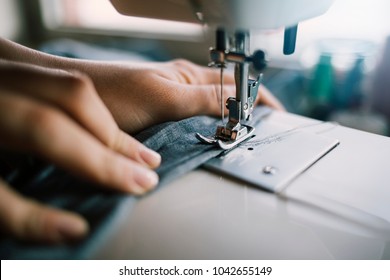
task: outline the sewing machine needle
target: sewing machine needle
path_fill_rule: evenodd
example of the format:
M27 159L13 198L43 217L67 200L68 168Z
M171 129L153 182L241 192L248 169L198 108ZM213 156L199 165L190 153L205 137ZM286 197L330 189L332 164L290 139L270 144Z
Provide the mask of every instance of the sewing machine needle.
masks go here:
M221 113L222 125L224 125L224 107L223 90L223 83L224 85L223 73L224 65L221 65L220 78L220 99Z

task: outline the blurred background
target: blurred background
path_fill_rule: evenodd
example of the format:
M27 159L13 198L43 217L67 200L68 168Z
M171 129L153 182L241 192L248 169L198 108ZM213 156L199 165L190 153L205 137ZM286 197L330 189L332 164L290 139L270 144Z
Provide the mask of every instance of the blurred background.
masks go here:
M335 121L345 126L389 136L390 110L390 28L388 17L390 9L390 0L336 0L333 5L325 15L300 23L298 30L298 38L296 52L290 56L283 56L282 51L283 30L271 30L253 33L251 39L251 50L264 49L268 55L270 62L264 76L264 82L283 103L290 112L326 121ZM70 57L106 60L141 60L164 61L176 58L185 58L199 64L208 65L208 48L214 45L214 33L199 25L158 20L122 16L116 12L109 0L0 0L0 36L49 53Z

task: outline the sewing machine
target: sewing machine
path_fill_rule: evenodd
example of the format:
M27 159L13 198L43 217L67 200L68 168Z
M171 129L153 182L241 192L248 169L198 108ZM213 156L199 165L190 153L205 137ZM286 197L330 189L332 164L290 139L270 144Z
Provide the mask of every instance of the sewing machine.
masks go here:
M217 144L224 150L230 149L252 136L255 128L244 123L251 118L254 107L263 71L267 63L265 53L261 50L257 50L251 55L249 45L251 30L285 28L283 53L287 55L294 53L298 26L298 22L324 13L334 0L321 0L317 1L297 0L292 1L278 0L189 0L185 1L153 0L142 1L126 0L110 0L121 14L203 24L216 30L216 47L210 49L210 66L221 68L221 101L222 125L218 126L214 136L208 137L198 134L199 140L209 144ZM229 112L228 120L225 125L223 117L225 103L222 98L223 84L223 71L227 63L235 63L235 71L236 96L226 100L226 106Z
M111 0L116 9L123 14L137 16L174 20L193 23L200 23L215 31L216 35L216 46L210 49L210 66L218 67L221 71L220 78L220 103L222 119L222 124L217 125L214 135L202 135L198 132L196 136L202 143L219 146L223 150L230 151L244 141L248 143L261 142L272 133L277 134L281 132L277 127L268 129L258 125L258 117L253 116L253 112L263 71L267 64L265 52L261 50L256 50L251 54L249 46L251 31L284 28L284 46L279 48L286 55L294 53L298 27L298 22L324 13L332 3L332 0L322 0L314 2L305 0L290 1L278 0L225 0L171 1L149 0L140 2L132 0ZM242 159L239 163L235 160L221 156L211 160L204 165L208 169L226 174L255 185L272 192L279 192L291 181L339 144L338 139L332 139L299 131L294 131L293 136L267 148L267 153L263 149L263 145L255 145L248 150L240 151ZM235 64L234 71L236 90L236 96L223 101L223 71L228 63ZM224 117L225 104L229 113L227 122ZM257 126L256 136L254 133Z
M104 193L83 181L74 180L50 165L43 173L51 170L54 176L50 177L51 191L47 192L34 180L28 192L47 193L52 200L72 209L76 209L90 219L93 230L85 242L57 247L13 242L7 244L2 248L4 252L22 256L48 259L54 257L76 259L142 259L158 260L193 259L218 260L315 259L390 259L390 217L389 204L390 196L388 164L390 156L390 138L348 128L332 123L326 123L284 112L274 111L262 120L262 126L256 126L256 134L272 134L279 131L293 132L297 127L313 132L295 140L295 146L288 142L274 142L259 157L254 146L250 152L249 140L228 151L224 159L231 164L230 174L217 174L202 168L195 169L141 198L108 192ZM257 183L231 179L231 175L234 171L246 179L261 176L272 178L273 167L264 169L265 175L261 174L263 157L269 160L282 160L275 163L280 175L285 163L292 162L292 167L299 164L295 153L303 154L297 146L304 146L305 153L310 150L309 144L319 143L313 135L320 134L331 139L339 139L342 144L296 178L278 194L258 190L252 186ZM247 3L269 3L261 9L269 19L257 18L265 23L261 26L294 26L306 16L297 17L287 22L287 18L296 12L307 12L311 16L320 12L307 11L314 6L328 1L317 1L299 10L304 1L241 1L225 1L241 5L229 10L233 17L221 17L220 20L235 22L248 20L248 25L257 11L249 6L246 13L252 17L238 16ZM198 20L190 4L201 3L209 5L218 1L150 0L111 0L119 5L126 5L119 9L123 11L132 3L139 7L147 7L144 12L154 12L153 17L170 12L169 18ZM215 48L211 50L212 62L223 65L230 61L238 65L253 64L253 60L242 59L244 55L232 56L236 52L234 44L223 45L229 34L233 34L233 40L238 34L227 21L223 30L220 25L215 25L219 39ZM265 11L272 6L281 16L285 11L292 12L280 17ZM229 9L228 5L216 10L224 14ZM239 115L239 122L248 125L246 118ZM300 4L283 10L281 5ZM237 75L240 81L244 74L238 68ZM240 165L246 158L251 166ZM29 171L29 178L39 178ZM245 91L238 88L239 97ZM252 119L260 115L256 110ZM250 169L257 174L248 175ZM134 9L137 15L144 14ZM244 57L254 57L248 53ZM287 38L291 35L287 30ZM157 6L149 5L154 2Z

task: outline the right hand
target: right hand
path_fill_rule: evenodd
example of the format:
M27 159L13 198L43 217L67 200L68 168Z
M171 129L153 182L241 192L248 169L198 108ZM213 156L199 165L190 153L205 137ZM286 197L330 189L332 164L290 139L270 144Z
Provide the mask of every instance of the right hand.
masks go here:
M117 190L140 195L154 188L158 182L158 178L153 169L159 166L161 158L157 153L149 149L119 129L111 114L99 97L90 79L83 74L75 73L0 60L0 149L36 154L73 173ZM52 242L63 242L70 239L79 239L88 233L88 223L79 215L66 211L52 208L23 197L12 189L7 183L0 178L0 230L19 239Z

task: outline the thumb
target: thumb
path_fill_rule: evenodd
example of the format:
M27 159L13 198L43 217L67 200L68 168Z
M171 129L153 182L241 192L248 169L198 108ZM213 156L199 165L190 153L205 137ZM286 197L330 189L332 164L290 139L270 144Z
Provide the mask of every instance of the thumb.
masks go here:
M186 85L181 89L182 97L181 105L182 104L187 107L177 111L183 115L178 116L179 119L201 114L205 115L220 116L221 114L221 86L218 84L212 84L210 85ZM262 104L281 111L286 111L280 102L267 88L260 84L256 101L256 105ZM223 86L222 106L226 115L228 111L225 105L226 101L229 97L236 97L236 87L231 84Z
M0 180L0 220L1 230L10 235L22 240L37 241L41 242L56 243L79 239L85 236L88 231L88 226L85 220L78 215L73 213L48 207L31 200L25 199L9 187L4 181Z
M282 104L265 86L261 85L260 84L258 91L257 99L256 100L256 104L262 104L270 107L277 110L282 111L286 111L285 107Z

